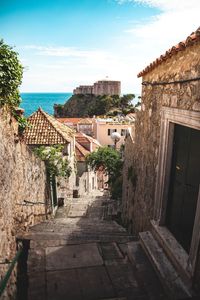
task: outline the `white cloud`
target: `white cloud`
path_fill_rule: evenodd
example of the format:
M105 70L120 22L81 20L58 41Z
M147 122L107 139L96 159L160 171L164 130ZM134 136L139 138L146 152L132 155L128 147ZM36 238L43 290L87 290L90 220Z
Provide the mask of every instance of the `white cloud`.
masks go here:
M153 7L157 8L163 11L178 10L184 10L189 9L193 7L194 8L199 4L199 0L189 0L191 1L185 0L144 0L115 0L116 2L120 4L131 3L131 2L134 3L141 4L146 6Z
M127 30L119 34L113 45L109 45L104 49L86 49L73 47L30 45L23 47L23 55L30 57L29 62L29 69L24 75L24 81L21 89L25 90L40 91L72 91L75 86L82 84L91 84L95 81L109 76L110 79L122 80L122 89L123 93L130 92L140 93L141 89L139 79L137 79L137 75L141 70L171 47L184 39L200 25L199 22L200 0L114 0L122 5L128 2L133 2L133 4L142 5L158 9L157 14L152 17L143 19L139 22L134 20L127 20Z
M21 47L27 50L36 50L36 54L39 55L45 56L64 57L71 57L88 58L90 57L98 59L106 58L108 55L109 54L105 51L95 50L83 50L73 47L59 47L47 46L31 45L27 45L23 47Z
M131 47L136 54L139 60L143 59L143 63L140 68L141 69L158 57L171 47L183 40L200 26L199 21L200 1L198 0L159 0L122 0L120 1L116 0L121 4L127 2L132 2L158 8L161 12L147 20L131 26L125 31L129 36Z

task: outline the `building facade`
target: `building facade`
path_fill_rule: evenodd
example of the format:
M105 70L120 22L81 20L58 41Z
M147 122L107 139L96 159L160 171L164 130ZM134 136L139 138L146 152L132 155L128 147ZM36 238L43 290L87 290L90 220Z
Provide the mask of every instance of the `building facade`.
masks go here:
M185 284L190 287L200 288L200 235L199 231L200 221L200 111L200 28L189 36L186 40L173 47L137 75L142 78L142 98L141 111L137 113L135 125L135 141L128 140L125 146L125 161L123 173L124 180L123 191L123 220L127 227L134 233L148 231L148 237L152 237L159 244Z
M73 196L73 191L75 184L75 178L76 178L74 165L75 167L75 132L70 128L57 121L56 119L45 112L40 108L28 118L28 122L29 122L31 126L27 128L24 133L24 140L27 145L31 148L42 146L47 146L63 145L63 157L66 157L72 170L71 175L67 178L56 178L51 189L57 191L52 193L52 206L56 209L58 205L59 201L65 202L70 201Z
M120 95L121 93L121 83L120 81L106 80L96 81L92 86L90 85L82 85L74 89L73 92L75 94L92 94L96 96L105 95Z
M95 118L94 129L94 136L99 142L102 146L105 146L114 147L114 142L111 137L111 136L113 132L117 132L119 133L121 137L119 141L118 141L116 145L117 149L120 149L121 145L123 145L124 144L126 135L134 132L134 124L133 122L125 121L119 121L111 119L101 119L97 118L96 120Z

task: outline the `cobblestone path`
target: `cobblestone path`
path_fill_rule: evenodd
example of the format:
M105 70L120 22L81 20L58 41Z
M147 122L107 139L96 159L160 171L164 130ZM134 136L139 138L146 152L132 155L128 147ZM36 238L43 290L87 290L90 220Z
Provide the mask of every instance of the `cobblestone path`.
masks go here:
M108 206L109 202L105 196L99 195L100 196L75 199L68 207L59 208L54 219L32 227L31 231L24 238L30 241L30 247L28 252L27 271L27 284L28 288L25 296L27 300L149 300L167 299L156 276L140 246L139 242L135 240L133 236L129 235L126 230L115 222L107 218Z

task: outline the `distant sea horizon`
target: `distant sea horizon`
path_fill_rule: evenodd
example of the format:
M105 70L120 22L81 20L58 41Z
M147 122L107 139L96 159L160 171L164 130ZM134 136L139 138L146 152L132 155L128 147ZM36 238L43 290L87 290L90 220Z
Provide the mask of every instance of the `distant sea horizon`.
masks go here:
M22 101L20 105L20 107L24 109L25 111L24 115L27 117L31 115L33 113L40 107L46 112L52 115L53 115L54 111L53 107L55 103L56 104L63 104L72 96L72 92L61 93L63 92L58 93L34 92L35 93L27 92L22 92L24 93L20 93L20 94Z
M20 94L22 101L20 105L20 107L24 109L25 111L24 115L27 117L29 116L33 113L40 107L46 112L52 115L54 114L54 110L53 108L54 104L63 104L69 100L73 93L69 92L64 93L60 92L61 93L34 92L35 93L27 92L22 92L24 93L20 93ZM135 104L137 103L139 99L138 98L139 94L135 94L135 99L133 99L132 103Z

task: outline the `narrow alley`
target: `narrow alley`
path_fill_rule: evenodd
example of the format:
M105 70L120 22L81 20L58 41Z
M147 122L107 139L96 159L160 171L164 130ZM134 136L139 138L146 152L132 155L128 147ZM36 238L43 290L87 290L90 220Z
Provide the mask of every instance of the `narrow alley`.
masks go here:
M110 200L104 195L99 192L99 195L83 198L74 199L70 206L59 208L54 219L44 222L33 227L23 238L28 241L29 245L27 263L27 272L18 278L18 300L106 300L149 300L163 300L167 299L156 275L142 249L138 241L132 236L127 233L126 230L110 218L111 211Z

